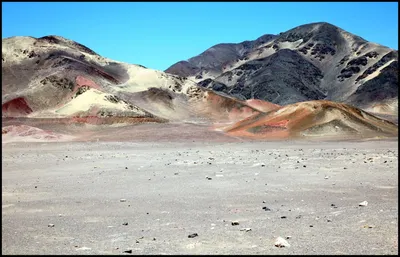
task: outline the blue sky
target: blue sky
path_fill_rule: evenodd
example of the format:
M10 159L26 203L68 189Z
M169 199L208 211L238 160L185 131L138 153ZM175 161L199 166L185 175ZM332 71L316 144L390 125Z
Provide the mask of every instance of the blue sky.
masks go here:
M14 36L28 36L41 37L47 35L59 35L78 42L85 45L101 55L116 60L136 64L140 64L153 69L164 70L177 61L184 60L199 54L215 44L222 43L237 43L246 40L253 40L264 34L277 34L303 24L323 21L328 22L370 41L398 49L398 2L381 3L377 2L323 2L319 3L303 2L188 2L120 2L116 3L106 2L60 2L54 3L36 2L22 3L2 2L2 38Z

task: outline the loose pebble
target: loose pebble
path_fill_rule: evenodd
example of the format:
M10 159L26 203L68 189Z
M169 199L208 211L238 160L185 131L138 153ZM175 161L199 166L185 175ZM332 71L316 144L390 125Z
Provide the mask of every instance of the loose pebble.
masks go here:
M198 236L198 234L197 233L193 233L193 234L188 235L188 238L194 238Z
M252 230L251 228L241 228L240 231L243 231L248 232Z

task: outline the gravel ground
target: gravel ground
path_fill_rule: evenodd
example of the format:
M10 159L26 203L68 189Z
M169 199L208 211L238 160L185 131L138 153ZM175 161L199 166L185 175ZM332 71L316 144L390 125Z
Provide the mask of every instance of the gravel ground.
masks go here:
M84 142L48 143L10 143L2 145L2 254L265 254L398 254L398 140L391 141L343 142L212 142L158 142ZM278 236L286 238L291 247L278 248L273 244ZM367 200L368 206L358 205ZM195 232L199 236L187 237Z

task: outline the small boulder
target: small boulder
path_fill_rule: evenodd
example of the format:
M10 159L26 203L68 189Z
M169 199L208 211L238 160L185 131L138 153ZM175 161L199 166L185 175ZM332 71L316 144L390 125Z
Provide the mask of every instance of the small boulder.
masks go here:
M290 247L290 245L284 238L280 237L279 236L276 240L274 245L277 247L281 248L286 247Z
M231 224L233 226L239 225L239 222L237 221L232 221Z

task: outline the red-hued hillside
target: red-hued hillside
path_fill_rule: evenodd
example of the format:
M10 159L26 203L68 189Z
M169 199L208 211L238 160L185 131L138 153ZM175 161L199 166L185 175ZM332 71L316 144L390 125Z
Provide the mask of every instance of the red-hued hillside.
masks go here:
M3 104L2 107L2 116L5 117L11 117L24 116L28 114L32 113L32 110L26 101L23 97L18 97Z

